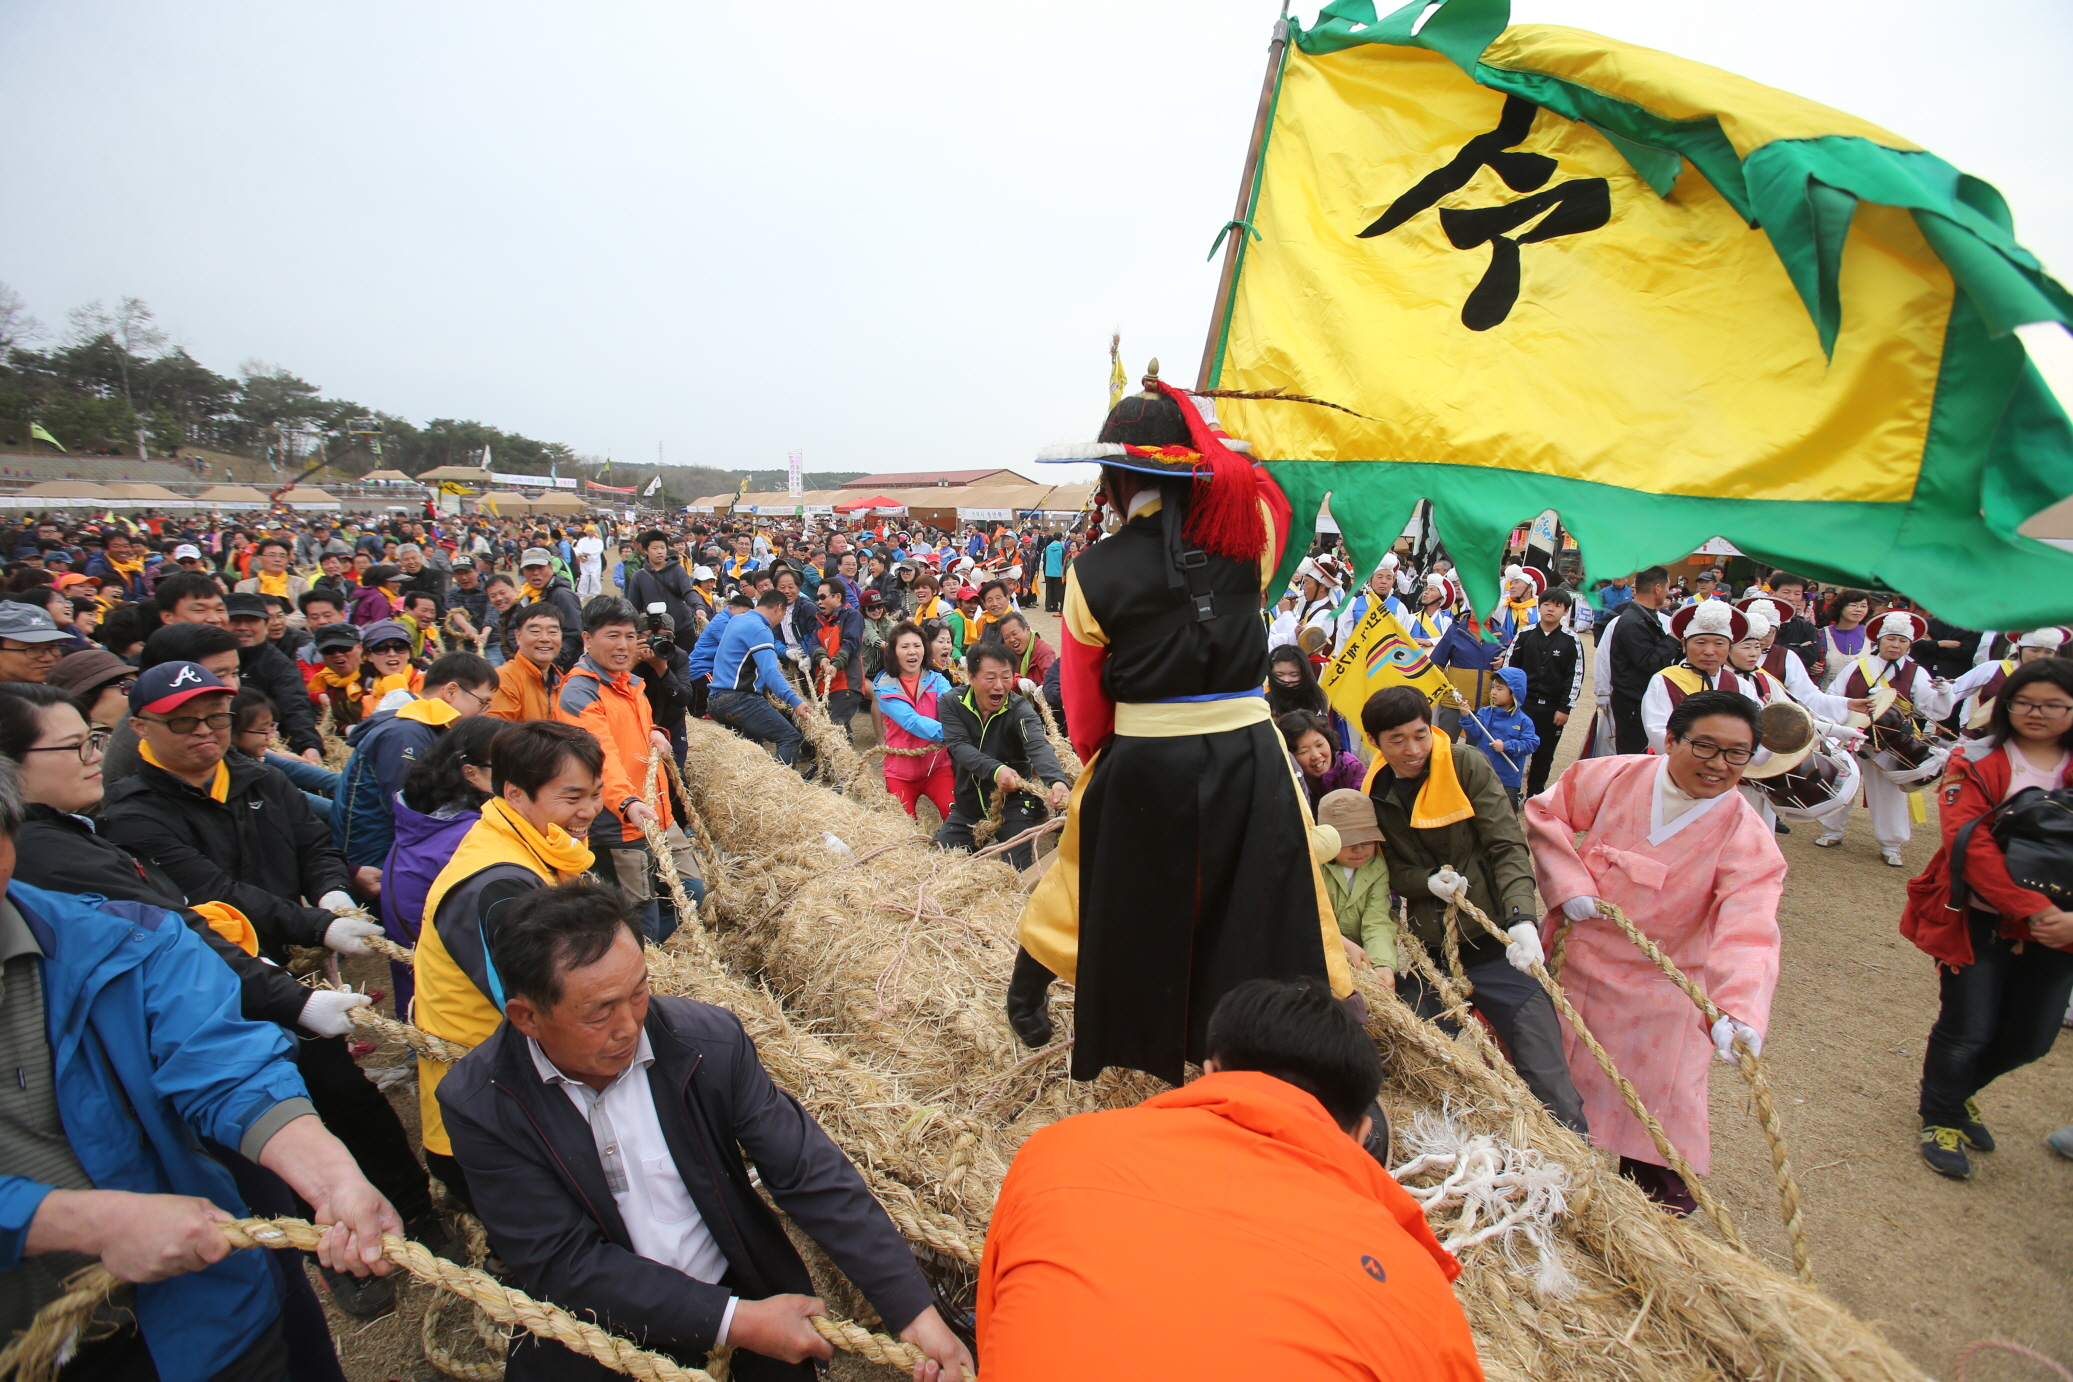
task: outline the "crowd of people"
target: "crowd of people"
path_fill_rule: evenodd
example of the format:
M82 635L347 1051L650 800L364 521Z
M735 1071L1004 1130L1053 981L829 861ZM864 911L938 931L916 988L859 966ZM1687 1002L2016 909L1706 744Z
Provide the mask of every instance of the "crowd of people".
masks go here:
M342 1378L315 1291L283 1254L231 1251L210 1223L240 1212L305 1213L328 1226L316 1265L333 1305L363 1319L395 1307L381 1232L457 1253L439 1198L474 1212L513 1283L690 1364L731 1345L739 1377L800 1376L823 1355L809 1275L765 1193L927 1358L916 1377L970 1373L972 1348L846 1156L766 1074L732 1013L647 992L642 945L687 924L656 871L667 856L695 908L706 883L664 758L683 768L687 720L707 717L815 778L814 716L882 748L885 785L911 816L930 801L940 847L971 850L981 821L1032 880L1006 1016L1032 1049L1051 1042L1050 984L1075 984L1073 1076L1124 1065L1187 1086L1122 1114L1075 1119L1030 1139L1004 1186L978 1287L977 1337L994 1377L1064 1369L1089 1345L1217 1360L1150 1318L1181 1318L1226 1274L1286 1281L1287 1329L1316 1325L1361 1357L1360 1320L1421 1333L1435 1376L1478 1376L1446 1254L1386 1170L1388 1135L1355 970L1446 1029L1463 1018L1404 952L1448 956L1533 1095L1673 1213L1695 1200L1534 977L1558 931L1568 936L1564 988L1694 1170L1708 1170L1707 1065L1763 1046L1780 957L1781 833L1802 821L1838 846L1860 783L1881 857L1898 866L1920 791L1935 793L1945 846L1911 887L1905 932L1936 961L1943 1008L1923 1063L1920 1156L1949 1177L1993 1146L1978 1093L2049 1049L2073 999L2073 919L2051 830L2025 804L2067 786L2073 679L2060 628L1994 633L1949 627L1900 599L1769 572L1738 597L1710 570L1681 594L1659 566L1582 592L1535 564L1507 567L1499 607L1479 617L1442 552L1394 551L1362 582L1334 543L1310 551L1287 592L1262 590L1261 535L1198 526L1217 438L1151 379L1092 448L1115 523L1041 527L594 516L566 527L491 515L355 521L24 523L0 602L0 958L6 999L4 1327L18 1330L95 1256L123 1276L136 1325L83 1342L63 1377ZM390 977L399 1013L474 1053L454 1066L417 1062L418 1142L348 1043L370 994L296 982L293 950L363 957L377 935L416 950ZM1430 649L1463 624L1494 666L1483 702L1450 707L1400 685L1340 714L1318 677L1374 604ZM1600 914L1605 903L1632 915L1725 1014L1709 1025ZM1402 1293L1380 1306L1297 1265L1343 1248ZM553 1342L521 1337L509 1354L513 1379L603 1375ZM1243 1180L1251 1225L1196 1223L1188 1206ZM1580 761L1553 772L1565 726L1596 711ZM1063 833L1040 872L1033 828L1064 812ZM1495 920L1502 937L1462 926L1462 901Z

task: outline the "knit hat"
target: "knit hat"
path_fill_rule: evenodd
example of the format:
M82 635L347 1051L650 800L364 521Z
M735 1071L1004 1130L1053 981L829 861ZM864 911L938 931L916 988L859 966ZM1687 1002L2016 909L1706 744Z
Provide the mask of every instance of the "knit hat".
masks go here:
M1316 815L1317 824L1332 826L1338 833L1342 847L1365 842L1380 842L1383 837L1378 827L1373 801L1365 794L1357 790L1342 788L1326 793L1319 803Z

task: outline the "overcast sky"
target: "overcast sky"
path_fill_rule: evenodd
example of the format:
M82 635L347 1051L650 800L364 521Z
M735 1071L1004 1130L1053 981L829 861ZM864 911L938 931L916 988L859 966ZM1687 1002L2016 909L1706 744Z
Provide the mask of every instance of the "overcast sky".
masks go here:
M629 461L768 467L800 447L809 469L882 470L1018 465L1041 445L1091 436L1103 413L1108 331L1119 327L1132 375L1155 353L1173 378L1192 381L1216 284L1207 245L1230 212L1276 4L1250 0L972 5L622 3L259 3L12 0L0 8L0 50L10 55L0 167L10 211L0 222L0 274L48 325L87 298L144 297L194 356L227 373L248 357L277 362L339 396L411 418L470 418ZM2024 242L2063 277L2073 272L2073 204L2065 135L2073 105L2073 7L2064 0L1739 0L1514 0L1514 20L1575 25L1715 64L1881 122L2002 189Z

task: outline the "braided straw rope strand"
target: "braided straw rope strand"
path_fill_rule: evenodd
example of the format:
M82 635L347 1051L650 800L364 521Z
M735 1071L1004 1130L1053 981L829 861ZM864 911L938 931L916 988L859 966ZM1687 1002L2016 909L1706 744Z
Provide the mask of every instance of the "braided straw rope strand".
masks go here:
M382 1014L369 1007L357 1007L348 1010L348 1017L355 1025L379 1037L398 1041L408 1046L422 1058L449 1065L458 1062L471 1048L434 1035L417 1027Z
M1084 765L1066 736L1061 732L1046 698L1041 693L1028 698L1036 708L1055 753L1069 777L1076 779L1084 769Z
M1802 1215L1801 1196L1766 1071L1761 1058L1750 1049L1745 1039L1737 1032L1732 1044L1737 1066L1750 1086L1757 1116L1769 1145L1773 1171L1796 1272L1804 1282L1814 1284L1810 1247ZM1600 899L1597 911L1612 921L1696 1004L1710 1026L1725 1016L1709 997L1613 904Z
M1666 1164L1682 1178L1698 1203L1707 1211L1725 1241L1745 1253L1751 1252L1727 1213L1672 1144L1655 1116L1648 1110L1630 1081L1620 1072L1611 1057L1585 1023L1559 984L1548 974L1545 964L1536 962L1531 970L1607 1077L1615 1084L1636 1119L1641 1122ZM1509 942L1509 936L1468 899L1458 896L1448 903L1450 914L1457 910L1476 920L1492 934Z
M647 1382L712 1382L711 1374L639 1347L553 1305L502 1284L480 1270L453 1263L408 1240L384 1234L383 1256L423 1282L472 1303L493 1321L552 1340L619 1373ZM71 1342L119 1279L98 1263L73 1277L73 1289L38 1313L28 1329L0 1354L0 1377L13 1377L18 1382L53 1382L57 1354ZM846 1321L812 1315L808 1323L834 1347L910 1371L923 1359L920 1349ZM246 1218L216 1225L233 1249L256 1247L313 1251L323 1231L306 1220Z
M717 959L711 949L711 940L685 888L659 818L660 813L656 806L661 761L670 756L652 745L647 760L643 799L650 812L639 826L678 914L678 931L689 931L689 944L699 951L701 958Z

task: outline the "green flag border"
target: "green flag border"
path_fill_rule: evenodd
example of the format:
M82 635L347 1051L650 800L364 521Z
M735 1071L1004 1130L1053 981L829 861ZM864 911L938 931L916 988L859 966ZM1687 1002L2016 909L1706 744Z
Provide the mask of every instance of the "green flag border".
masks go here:
M2018 534L2016 525L2073 491L2073 426L2011 332L2037 320L2073 325L2073 299L2016 240L2006 203L1996 189L1924 151L1892 149L1855 135L1773 141L1739 157L1714 117L1679 122L1553 76L1491 67L1479 56L1509 23L1509 0L1446 0L1426 18L1426 0L1378 17L1371 0L1334 0L1307 31L1291 17L1288 44L1313 57L1371 43L1425 48L1451 60L1480 85L1524 98L1603 133L1659 195L1667 195L1687 163L1772 243L1827 353L1840 329L1839 267L1857 202L1905 207L1954 279L1953 305L1914 495L1906 502L1768 501L1673 495L1494 467L1394 460L1264 461L1291 499L1295 522L1309 523L1328 494L1355 566L1371 570L1401 530L1417 497L1433 499L1436 522L1479 608L1496 599L1496 569L1512 529L1546 509L1555 509L1601 574L1621 573L1684 555L1718 535L1760 560L1821 580L1871 583L1908 594L1960 625L1987 628L2066 622L2073 613L2073 554ZM1220 388L1248 246L1242 244L1208 376ZM1248 204L1248 221L1259 205L1288 58L1284 50ZM1285 582L1309 545L1289 541L1276 582Z

